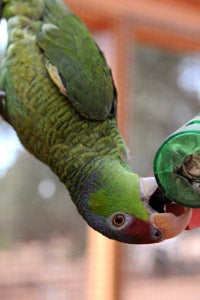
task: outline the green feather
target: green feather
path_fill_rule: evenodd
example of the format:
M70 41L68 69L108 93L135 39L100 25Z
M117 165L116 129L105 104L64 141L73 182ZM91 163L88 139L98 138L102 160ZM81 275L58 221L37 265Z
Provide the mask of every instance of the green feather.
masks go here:
M139 176L135 174L129 169L126 170L125 167L115 161L111 160L104 160L99 167L100 170L98 176L98 185L100 188L90 194L88 205L92 213L96 214L100 214L105 217L109 217L109 216L117 211L119 212L123 211L126 206L126 211L130 214L140 218L141 219L147 221L149 217L147 211L143 205L140 198L138 182ZM134 193L134 201L130 201L130 200Z
M45 1L44 17L40 32L37 33L37 42L44 51L46 56L50 63L56 67L64 85L68 97L73 105L82 116L96 120L101 120L110 117L112 108L114 107L116 99L116 94L110 70L107 65L103 55L84 25L66 6L58 5L58 1L55 0Z

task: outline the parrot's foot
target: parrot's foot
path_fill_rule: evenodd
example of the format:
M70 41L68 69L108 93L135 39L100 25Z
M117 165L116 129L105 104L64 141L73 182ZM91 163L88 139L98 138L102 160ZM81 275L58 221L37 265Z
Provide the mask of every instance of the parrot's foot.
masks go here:
M6 97L6 93L5 92L0 90L0 101L3 101Z
M0 90L0 113L4 120L8 122L8 120L5 110L5 104L6 94L5 92Z

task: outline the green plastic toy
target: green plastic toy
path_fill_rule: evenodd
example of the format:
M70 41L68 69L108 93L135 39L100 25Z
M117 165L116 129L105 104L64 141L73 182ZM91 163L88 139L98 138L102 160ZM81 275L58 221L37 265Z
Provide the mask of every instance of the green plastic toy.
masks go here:
M200 113L198 115L168 137L159 148L155 156L154 163L154 173L158 184L160 188L169 199L182 205L189 207L200 207Z

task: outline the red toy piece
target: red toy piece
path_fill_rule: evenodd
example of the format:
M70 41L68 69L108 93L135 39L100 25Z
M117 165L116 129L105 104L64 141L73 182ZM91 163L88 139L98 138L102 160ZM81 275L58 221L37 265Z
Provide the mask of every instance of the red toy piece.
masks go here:
M186 228L186 230L190 230L194 229L198 227L200 227L200 208L196 208L192 209L192 217L190 221L190 222ZM167 212L171 212L177 216L183 214L186 208L182 206L175 203L170 203L166 204L166 210Z
M200 227L200 208L196 208L192 210L192 216L191 220L189 224L186 228L186 230L190 230L194 229L198 227Z

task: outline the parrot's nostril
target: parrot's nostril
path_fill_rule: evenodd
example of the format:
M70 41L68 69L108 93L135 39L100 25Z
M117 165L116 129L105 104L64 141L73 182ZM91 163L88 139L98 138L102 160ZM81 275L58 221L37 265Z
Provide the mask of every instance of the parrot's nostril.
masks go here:
M151 229L151 234L150 232L152 239L157 240L161 240L163 236L161 231L157 228L155 228L155 227Z

